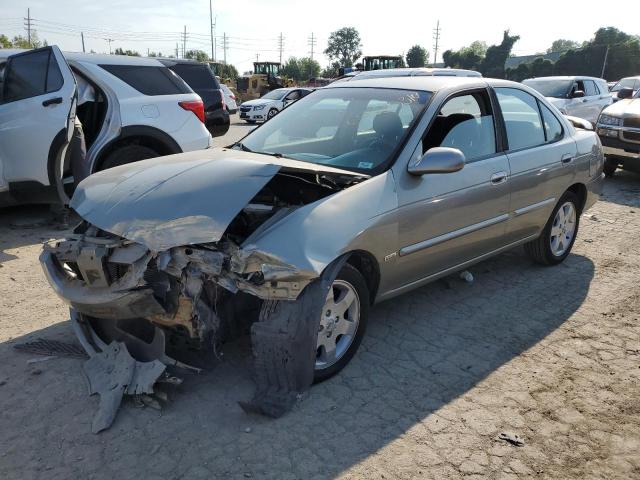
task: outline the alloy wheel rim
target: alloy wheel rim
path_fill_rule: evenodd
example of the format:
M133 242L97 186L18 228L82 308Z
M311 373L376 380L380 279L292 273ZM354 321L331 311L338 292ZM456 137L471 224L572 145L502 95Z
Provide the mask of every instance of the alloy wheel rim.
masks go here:
M343 357L354 340L358 328L360 317L360 301L356 290L350 283L344 280L337 279L333 283L327 295L321 315L317 338L315 369L320 370L331 367Z
M274 110L270 110L268 113L268 118L272 118L277 112Z
M553 255L558 257L564 255L569 248L574 237L576 228L576 211L573 202L565 202L557 211L552 225L550 239L550 244Z

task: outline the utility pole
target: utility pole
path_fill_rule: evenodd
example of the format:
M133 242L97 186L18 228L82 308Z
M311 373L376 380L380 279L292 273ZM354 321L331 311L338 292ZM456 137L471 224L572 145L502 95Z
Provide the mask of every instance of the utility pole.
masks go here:
M211 57L212 61L215 61L214 42L214 25L213 21L212 4L212 0L209 0L210 8L210 26L211 48Z
M308 39L308 43L310 46L310 56L311 60L313 60L314 54L314 48L316 44L317 41L315 37L313 31L309 40Z
M214 49L214 55L213 60L217 62L217 35L216 31L217 21L217 16L215 16L213 22L213 29Z
M256 62L259 62L259 55L257 52L256 57Z
M182 54L183 58L185 58L186 52L186 43L187 33L187 29L186 25L184 26L183 41Z
M175 56L175 58L179 58L179 45L180 44L176 43Z
M226 66L227 62L227 39L226 32L224 32L223 35L223 43L224 63Z
M278 41L279 55L279 62L282 63L283 48L284 44L284 39L282 33L280 33Z
M30 9L28 8L27 18L23 18L25 22L26 30L27 28L28 40L28 44L30 48L32 47L31 36L31 24Z
M434 33L433 38L435 42L434 49L434 58L433 63L434 67L437 62L437 57L438 53L439 43L441 32L441 30L439 26L439 21L438 19L436 28L434 29Z
M109 46L109 54L111 55L112 53L111 44L113 41L113 39L107 38L103 39L108 42Z
M609 51L609 47L608 44L605 53L603 64L601 75L601 78L605 78L604 76L605 74L605 70L607 62L608 55Z
M85 48L84 37L83 32L81 32L82 48L83 53L85 53Z

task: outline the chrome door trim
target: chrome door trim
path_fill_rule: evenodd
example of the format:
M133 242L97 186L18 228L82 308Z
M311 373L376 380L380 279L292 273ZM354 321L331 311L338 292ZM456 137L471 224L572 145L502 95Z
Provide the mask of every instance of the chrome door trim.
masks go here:
M375 303L382 301L401 294L414 288L438 279L465 268L513 248L517 246L537 238L540 234L534 234L511 243L497 249L436 273L414 281L392 290L387 291L377 297Z
M519 216L527 213L555 202L557 198L553 197L552 198L548 198L540 202L535 203L515 210L514 212L514 216Z
M478 223L467 226L457 230L410 245L404 247L400 249L399 254L402 257L425 249L450 240L502 222L508 220L511 216L508 214L502 214L502 215L488 219Z

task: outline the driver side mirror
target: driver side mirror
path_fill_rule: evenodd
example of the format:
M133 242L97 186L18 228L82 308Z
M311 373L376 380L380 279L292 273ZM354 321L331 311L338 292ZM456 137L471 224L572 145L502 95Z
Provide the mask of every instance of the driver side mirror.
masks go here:
M458 149L446 147L434 147L425 152L416 162L408 166L408 173L415 176L421 176L426 174L447 173L451 173L459 171L464 167L465 161L465 155Z
M633 95L633 90L632 88L628 88L624 87L626 88L622 88L619 90L617 95L618 99L627 99L632 97Z
M581 98L585 97L585 92L582 90L575 90L572 95L571 98Z

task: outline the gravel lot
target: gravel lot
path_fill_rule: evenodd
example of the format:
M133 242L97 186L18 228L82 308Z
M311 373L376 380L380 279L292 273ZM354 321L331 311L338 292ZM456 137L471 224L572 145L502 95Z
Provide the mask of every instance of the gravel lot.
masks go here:
M519 249L473 267L474 283L468 284L453 276L374 307L368 333L357 356L341 375L312 389L309 396L284 418L273 420L245 414L236 403L252 395L248 339L226 346L224 361L205 375L188 377L182 387L170 393L170 402L162 412L125 403L111 429L95 436L89 432L98 397L88 397L79 359L58 358L28 363L38 357L13 350L12 344L40 338L74 341L65 307L49 288L37 260L43 240L65 234L52 224L16 227L15 222L46 220L47 210L41 207L0 210L0 479L134 479L264 478L282 479L361 478L526 478L627 479L640 477L640 177L622 172L606 183L602 200L581 219L580 231L572 255L558 268L535 267ZM526 444L518 448L497 438L502 431L520 435ZM248 127L235 124L220 145L242 136Z

